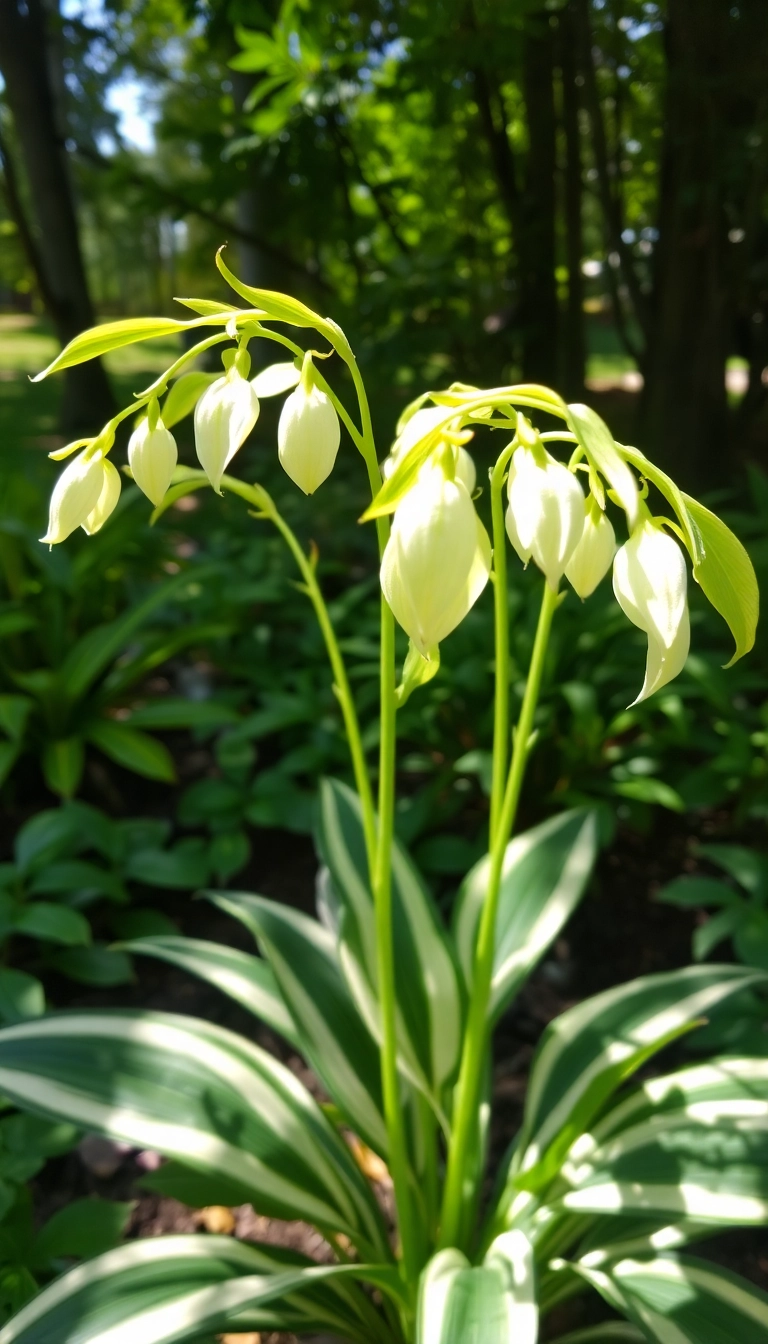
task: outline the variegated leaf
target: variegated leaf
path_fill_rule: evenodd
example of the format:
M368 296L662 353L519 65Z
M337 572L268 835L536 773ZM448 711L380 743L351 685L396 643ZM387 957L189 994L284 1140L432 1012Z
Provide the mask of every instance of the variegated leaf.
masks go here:
M768 1296L747 1281L703 1260L670 1255L648 1260L625 1259L613 1266L606 1276L620 1293L636 1322L656 1344L764 1344L768 1336ZM604 1288L590 1275L590 1279L602 1292Z
M379 1153L386 1156L387 1140L382 1111L379 1049L359 1014L340 968L334 935L316 921L284 905L248 893L211 893L210 897L218 907L244 923L257 938L298 1030L300 1047L337 1106L354 1129Z
M87 1262L54 1282L28 1304L0 1332L0 1344L136 1344L174 1344L199 1339L204 1332L224 1330L329 1330L362 1344L385 1339L381 1319L351 1279L350 1266L318 1266L300 1255L274 1247L261 1247L224 1237L175 1236L140 1240ZM370 1278L385 1289L396 1290L396 1272L383 1267L372 1270Z
M418 1303L416 1344L468 1344L471 1340L486 1344L535 1344L538 1337L538 1310L536 1304L532 1248L522 1232L514 1231L502 1235L492 1244L482 1264L473 1266L462 1252L454 1248L439 1252L428 1264L421 1278Z
M403 1071L439 1105L442 1092L457 1072L461 1042L462 1006L457 969L437 909L404 849L395 841L392 856L393 920L400 1061ZM359 802L355 794L339 781L325 780L321 788L320 851L332 879L334 898L338 903L340 960L352 993L373 1036L380 1040L374 917Z
M595 813L584 808L556 815L535 828L513 838L505 852L496 928L496 944L492 990L492 1012L496 1018L511 1000L538 961L558 935L584 892L597 852L597 829ZM457 900L454 919L454 934L458 955L467 985L471 983L478 923L486 896L490 859L486 855L464 879Z
M272 969L265 960L224 945L178 935L159 935L135 939L118 945L128 952L151 956L181 968L214 986L244 1007L291 1043L298 1046L296 1027L279 991Z
M657 1051L697 1023L710 1010L734 992L768 980L765 973L741 967L707 965L640 978L594 996L562 1014L548 1026L539 1045L532 1068L520 1147L520 1172L530 1174L551 1147L552 1170L540 1168L540 1180L549 1180L572 1143L587 1127L613 1091Z
M234 1034L193 1018L143 1011L100 1013L70 1013L9 1027L0 1032L0 1091L19 1105L141 1147L154 1149L194 1169L223 1178L264 1213L279 1217L308 1219L322 1228L345 1232L367 1255L371 1247L387 1258L386 1239L378 1209L346 1146L296 1077L265 1051Z

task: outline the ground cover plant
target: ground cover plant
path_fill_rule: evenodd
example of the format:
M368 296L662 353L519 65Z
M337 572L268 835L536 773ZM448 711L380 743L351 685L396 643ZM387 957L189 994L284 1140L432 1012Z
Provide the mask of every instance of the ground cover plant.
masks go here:
M73 1270L22 1308L0 1335L10 1341L208 1341L217 1331L329 1329L350 1341L533 1341L555 1304L592 1286L625 1322L595 1328L588 1338L712 1344L713 1333L757 1343L768 1330L768 1297L684 1248L718 1227L763 1224L768 1218L765 1153L768 1077L764 1059L731 1055L631 1083L638 1070L736 993L765 987L765 971L737 966L696 966L619 985L566 1011L549 1025L534 1057L521 1132L489 1185L485 1182L490 1048L494 1024L577 905L594 860L598 824L591 808L573 809L513 838L549 640L566 582L587 599L611 567L618 606L648 642L641 703L674 680L686 661L690 638L685 547L698 585L732 630L738 659L754 642L758 602L754 570L734 533L635 449L618 444L596 413L534 383L484 390L460 384L419 397L402 416L389 458L379 466L362 377L342 329L288 296L243 285L218 257L219 269L248 308L192 299L188 329L215 328L94 437L52 454L70 460L54 488L45 542L58 545L80 526L99 532L117 503L122 479L110 456L118 422L140 413L127 450L131 474L157 511L209 484L238 497L286 542L323 635L347 737L355 789L329 779L322 787L317 921L248 893L209 893L255 934L262 957L161 935L127 945L186 966L237 998L300 1050L329 1094L323 1107L268 1052L205 1021L146 1011L57 1014L0 1031L0 1090L21 1107L162 1152L170 1161L155 1177L156 1186L194 1203L252 1202L262 1213L313 1222L336 1255L329 1265L224 1238L174 1237L128 1245ZM495 656L488 846L461 884L449 930L394 831L396 716L440 675L440 645L465 618L492 578ZM317 550L304 551L266 490L228 474L227 467L257 421L260 395L286 395L278 430L279 459L290 478L310 496L333 470L343 425L367 468L381 561L378 763L376 791L345 659L320 588ZM507 543L543 574L539 616L517 724L511 729ZM163 419L187 399L186 364L203 350L224 344L222 376L189 396L201 469L178 467L176 445ZM170 318L110 323L76 338L45 372L66 368L114 347L179 329ZM344 1136L351 1132L387 1164L394 1188L395 1228L391 1229ZM491 537L474 509L478 462L502 436L490 470ZM249 342L276 341L292 355L251 377ZM400 679L396 674L395 620L410 637ZM350 414L337 373L344 363L358 403ZM323 344L305 350L284 328ZM612 519L629 534L618 547Z

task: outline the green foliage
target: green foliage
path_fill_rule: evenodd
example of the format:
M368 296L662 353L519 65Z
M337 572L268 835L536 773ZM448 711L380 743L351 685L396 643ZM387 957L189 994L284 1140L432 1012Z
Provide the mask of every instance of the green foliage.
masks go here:
M668 1344L657 1306L664 1283L686 1282L676 1299L687 1323L715 1309L733 1332L761 1319L761 1296L709 1263L678 1257L675 1249L719 1226L765 1221L768 1211L762 1114L768 1104L764 1062L732 1058L632 1083L633 1072L710 1009L765 976L733 967L703 967L667 976L649 976L580 1005L552 1023L533 1063L524 1124L502 1182L486 1213L485 1251L471 1260L457 1250L440 1251L424 1271L416 1339L422 1344L462 1339L474 1321L498 1340L536 1338L535 1275L540 1309L589 1283L660 1344ZM210 1237L150 1239L105 1255L58 1284L55 1299L44 1292L16 1318L7 1338L31 1343L56 1315L55 1338L66 1338L67 1321L78 1321L79 1338L96 1344L113 1323L118 1290L123 1328L156 1342L199 1338L201 1330L330 1329L349 1341L402 1339L397 1313L404 1307L375 1204L328 1120L295 1078L254 1045L197 1020L147 1012L71 1014L7 1029L0 1037L0 1085L7 1094L38 1112L163 1152L174 1160L149 1179L153 1188L198 1202L233 1202L248 1198L263 1212L308 1216L329 1233L344 1231L359 1252L359 1262L320 1269L285 1253ZM346 989L344 945L318 924L261 898L237 894L214 898L255 933L264 961L242 953L230 964L226 949L158 937L130 945L201 975L240 1002L250 974L250 1009L280 1030L279 1014L291 1024L287 1034L320 1073L341 1123L349 1122L387 1160L373 1041L365 1015L372 998ZM368 901L357 858L363 834L344 790L330 784L322 815L322 850L350 903ZM541 882L543 916L551 912L550 939L542 939L539 956L557 933L563 898L551 876L556 865L539 830L510 845L508 902L526 905L532 880ZM403 960L397 978L403 1049L401 1087L414 1101L426 1083L407 1067L409 1000L434 998L436 1012L453 1012L449 979L418 987ZM434 1213L419 1165L428 1115L413 1105L409 1160L421 1195L417 1214L434 1234ZM563 870L581 863L584 821L561 838ZM378 1311L345 1276L379 1286L389 1307ZM675 1148L673 1161L655 1138L661 1127ZM596 1338L635 1339L606 1326ZM739 1160L724 1164L718 1154L726 1142ZM431 980L434 955L417 965ZM755 1123L738 1120L743 1101ZM109 1042L109 1066L95 1068ZM668 1253L652 1249L661 1231ZM119 1076L121 1110L112 1105ZM151 1271L155 1296L144 1296Z
M702 962L720 944L730 938L737 956L746 964L768 970L768 862L762 854L741 847L724 844L704 844L697 851L697 856L725 872L730 881L704 876L682 876L662 888L656 899L664 903L687 909L715 911L694 932L692 947L694 958Z

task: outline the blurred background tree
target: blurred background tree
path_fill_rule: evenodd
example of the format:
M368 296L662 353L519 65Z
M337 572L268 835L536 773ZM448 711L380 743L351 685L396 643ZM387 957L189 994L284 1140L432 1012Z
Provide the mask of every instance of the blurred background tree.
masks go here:
M456 378L501 381L522 378L555 383L573 399L602 393L614 419L693 489L726 483L742 455L764 459L768 425L766 224L768 5L715 0L349 0L61 0L0 0L2 219L1 283L7 305L32 292L63 340L99 315L171 308L172 295L210 284L210 252L226 238L250 282L288 288L338 315L362 350L389 433L397 410L418 390ZM90 385L71 381L60 412L64 428L102 418L109 388L97 368Z

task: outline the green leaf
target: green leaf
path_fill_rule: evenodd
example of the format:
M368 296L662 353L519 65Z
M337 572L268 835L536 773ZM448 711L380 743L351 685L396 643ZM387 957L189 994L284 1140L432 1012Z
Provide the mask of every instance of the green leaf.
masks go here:
M656 1052L698 1023L704 1014L732 994L768 979L763 973L732 966L693 966L678 971L644 977L621 985L580 1003L550 1023L542 1036L533 1063L520 1142L511 1179L512 1188L535 1186L552 1178L571 1144L588 1126L612 1092Z
M21 874L25 877L62 855L72 853L77 840L77 825L75 817L66 807L42 811L25 824L16 835L14 843L14 855Z
M627 1322L612 1321L606 1323L571 1332L564 1336L558 1336L552 1344L647 1344L647 1337L634 1326Z
M135 632L155 610L171 599L182 595L189 585L189 577L183 573L156 586L144 601L131 607L114 621L91 629L71 649L58 671L57 676L63 692L70 701L77 701L124 649ZM197 575L198 580L206 576L211 570L201 570Z
M206 324L204 319L188 321L166 318L137 317L102 324L89 329L75 337L44 370L33 378L31 382L38 382L56 372L79 364L121 347L146 340L170 336ZM222 311L223 304L215 314L209 315L208 322L218 320L223 327L229 319L231 313Z
M47 963L63 974L76 981L87 985L107 988L127 983L134 979L132 964L126 954L99 944L88 947L71 947L61 951L52 952L47 955Z
M0 696L0 728L14 742L19 742L23 737L26 724L33 702L29 697L20 695L7 694Z
M482 1264L472 1266L463 1253L456 1249L447 1249L434 1256L422 1274L417 1312L416 1344L469 1344L469 1340L488 1344L535 1344L538 1337L538 1311L536 1303L533 1258L530 1244L522 1231L516 1230L502 1235L492 1244Z
M177 779L173 759L165 745L149 735L125 723L112 720L105 719L91 725L87 731L87 740L111 760L129 770L146 778L172 783Z
M127 721L133 728L157 729L181 729L188 728L213 729L239 723L239 714L229 706L217 700L194 701L181 697L164 697L132 710Z
M746 908L741 901L730 906L709 918L695 929L692 939L692 949L694 960L702 962L716 946L726 938L732 935L744 921Z
M134 1207L134 1203L120 1203L99 1199L86 1198L76 1200L60 1209L50 1217L36 1237L31 1250L30 1263L35 1267L48 1266L52 1260L62 1257L89 1259L119 1244L124 1235L128 1221Z
M629 798L635 801L653 805L659 805L676 812L683 814L686 810L686 804L678 792L665 782L651 777L645 777L613 784L614 792L621 796Z
M294 1045L299 1044L295 1024L283 1001L272 969L266 961L227 946L187 937L170 935L138 938L122 944L127 952L157 957L183 969L213 985L245 1008Z
M756 851L734 845L707 844L698 846L697 853L726 871L747 891L763 900L768 893L768 865L764 856Z
M226 831L214 836L209 847L209 859L212 871L216 879L222 883L227 881L247 865L251 852L250 842L245 831Z
M11 773L15 764L19 757L20 753L20 747L15 743L8 741L0 741L0 787L4 783Z
M124 884L116 873L84 859L62 859L38 868L27 883L27 894L32 895L64 895L80 906L102 896L118 903L126 903L129 897Z
M443 1087L455 1076L461 1047L462 1007L457 968L437 909L405 851L395 839L392 852L393 931L400 1055L403 1070L438 1103ZM332 893L339 906L340 961L355 1001L374 1038L379 1040L380 1026L376 996L377 972L374 911L370 890L360 806L357 796L339 781L326 780L321 785L319 846L332 880Z
M713 513L688 495L683 495L692 526L697 530L699 558L694 560L693 573L709 601L728 624L735 641L735 652L727 666L731 666L754 647L759 610L759 591L755 571L746 549L729 528Z
M564 925L583 894L597 854L597 828L595 812L584 809L559 814L511 841L505 853L496 930L496 947L492 988L492 1012L498 1018ZM487 855L469 872L458 893L454 916L454 938L468 987L471 982L478 923L486 895L490 861Z
M763 1344L768 1336L768 1296L746 1280L710 1263L690 1257L668 1255L646 1260L625 1259L612 1267L606 1276L621 1294L637 1324L658 1344L744 1344ZM591 1274L590 1279L601 1292L605 1287Z
M1 968L0 973L0 1021L11 1024L28 1019L41 1016L45 1010L45 996L42 984L34 977L24 972L10 968Z
M652 1119L682 1110L692 1118L716 1117L720 1110L736 1115L768 1117L768 1059L736 1056L714 1059L704 1064L697 1064L645 1082L611 1108L591 1131L596 1143L605 1144L609 1139L630 1126L635 1127Z
M299 327L316 327L324 332L325 324L322 319L304 304L281 292L259 289L241 282L228 268L222 259L220 250L216 257L217 267L230 286L250 304L272 320L283 321Z
M621 454L608 427L595 411L583 404L568 405L568 423L575 434L589 461L608 481L625 511L630 529L634 527L637 520L639 504L639 492L634 476Z
M735 898L734 890L724 882L713 878L701 876L679 877L667 884L657 893L654 900L682 908L698 908L731 904Z
M209 877L209 867L205 843L201 838L192 838L178 842L171 850L148 847L129 854L126 861L126 875L129 879L154 887L176 889L195 889L205 884Z
M161 417L166 428L170 429L192 411L201 395L219 375L214 372L210 373L193 371L185 374L175 380L162 406Z
M584 1140L579 1143L577 1156L563 1166L560 1177L571 1187L557 1204L570 1212L581 1214L654 1214L662 1220L690 1220L700 1223L731 1225L764 1224L768 1219L768 1103L751 1105L726 1099L704 1105L670 1110L622 1130L602 1144L592 1147Z
M759 608L759 592L752 562L742 544L720 519L697 501L684 494L667 475L652 463L637 449L621 444L621 452L665 497L676 513L692 560L694 576L711 603L727 622L736 643L736 651L728 667L753 647Z
M13 921L16 932L27 936L60 943L70 946L85 945L91 942L91 930L87 919L79 912L68 907L46 902L33 902L21 906Z
M45 781L51 791L66 799L72 798L79 786L84 766L84 745L81 737L71 737L51 741L45 746L42 758L42 765Z
M387 1155L387 1137L382 1111L379 1050L356 1008L338 963L335 938L318 922L286 906L246 893L207 893L216 905L244 923L256 938L273 971L282 996L296 1024L303 1052L343 1115L367 1143L380 1154Z
M333 1330L364 1344L372 1337L361 1330L366 1306L358 1304L362 1294L342 1296L340 1290L322 1282L325 1276L302 1257L271 1247L261 1247L218 1236L172 1236L139 1240L95 1258L64 1275L39 1294L3 1330L3 1344L50 1344L65 1340L85 1344L179 1344L186 1340L199 1340L207 1325L212 1306L220 1312L215 1329L315 1330ZM255 1289L255 1303L247 1310ZM246 1291L233 1292L243 1284Z
M309 1219L321 1227L344 1232L359 1246L386 1247L381 1218L367 1186L344 1143L295 1076L259 1047L210 1024L186 1017L144 1011L100 1012L69 1013L0 1030L0 1091L16 1103L47 1116L69 1120L89 1130L140 1147L154 1149L197 1170L225 1176L242 1189L243 1199L268 1216Z

